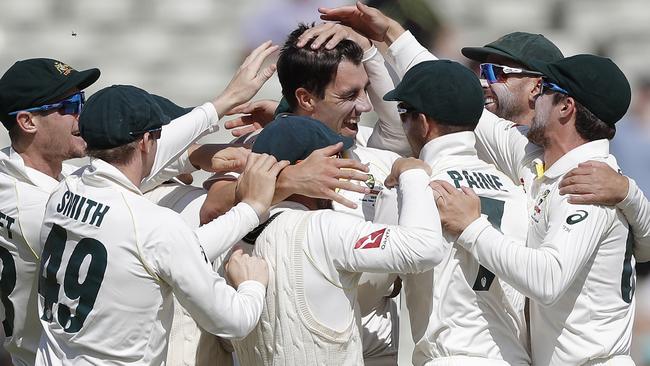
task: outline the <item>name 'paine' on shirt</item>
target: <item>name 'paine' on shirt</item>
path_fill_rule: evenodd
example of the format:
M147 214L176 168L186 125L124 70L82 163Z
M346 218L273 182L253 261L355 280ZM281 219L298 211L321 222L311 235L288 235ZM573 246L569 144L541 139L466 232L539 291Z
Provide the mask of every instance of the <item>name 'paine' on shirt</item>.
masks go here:
M456 188L460 188L461 184L460 183L464 181L469 188L474 188L489 189L508 192L507 190L502 188L504 186L499 177L495 175L473 171L461 170L460 172L455 170L448 170L447 173L453 181Z

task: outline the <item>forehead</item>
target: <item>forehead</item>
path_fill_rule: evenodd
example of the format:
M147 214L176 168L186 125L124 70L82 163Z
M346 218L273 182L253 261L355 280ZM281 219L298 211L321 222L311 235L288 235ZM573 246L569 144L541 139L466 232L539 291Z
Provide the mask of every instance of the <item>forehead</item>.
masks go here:
M338 64L337 73L335 79L328 85L327 89L330 89L335 92L357 91L365 88L368 82L368 76L362 64L356 65L349 61L345 60Z

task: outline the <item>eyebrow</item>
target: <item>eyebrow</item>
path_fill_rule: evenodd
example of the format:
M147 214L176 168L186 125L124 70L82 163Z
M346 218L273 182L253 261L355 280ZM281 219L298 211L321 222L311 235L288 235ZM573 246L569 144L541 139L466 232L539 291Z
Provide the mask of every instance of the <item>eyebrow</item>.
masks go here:
M344 90L338 95L345 96L357 93L359 89L355 89L357 88L353 89ZM371 84L370 80L368 80L363 89L363 90L367 90Z

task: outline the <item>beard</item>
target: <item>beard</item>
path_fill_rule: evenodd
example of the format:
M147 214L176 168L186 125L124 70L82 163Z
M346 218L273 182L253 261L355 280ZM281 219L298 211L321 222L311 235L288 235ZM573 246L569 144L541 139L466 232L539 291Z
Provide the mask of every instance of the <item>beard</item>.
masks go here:
M535 111L537 112L534 117L531 124L530 128L527 134L527 137L529 141L535 144L543 147L547 146L548 140L545 134L546 121L549 119L547 113L541 113L541 111Z
M512 121L517 121L518 117L524 112L522 107L518 103L515 93L508 88L504 83L496 83L491 86L493 94L494 94L497 100L497 105L493 113L504 119Z

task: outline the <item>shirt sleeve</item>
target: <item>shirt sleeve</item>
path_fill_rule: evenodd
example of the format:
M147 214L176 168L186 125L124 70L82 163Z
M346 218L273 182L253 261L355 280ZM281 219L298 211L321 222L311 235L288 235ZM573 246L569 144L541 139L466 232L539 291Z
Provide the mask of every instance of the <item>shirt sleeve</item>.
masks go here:
M363 63L369 78L370 84L368 90L368 96L373 107L378 116L378 120L375 124L371 135L368 140L368 147L392 151L404 156L408 156L412 155L411 149L406 137L397 109L397 102L387 101L383 101L383 96L390 91L394 89L394 84L386 66L383 56L377 50L374 46L365 53L370 54L366 60L365 56Z
M252 207L246 203L240 202L227 212L208 223L196 229L195 232L201 244L205 249L206 255L211 262L230 249L247 234L260 224L258 215Z
M628 193L625 199L617 205L626 218L629 224L634 237L634 255L637 262L645 262L650 261L650 204L642 191L638 186L634 180L628 177L629 183Z
M190 112L172 121L167 125L163 126L162 130L161 137L158 141L156 155L151 172L140 184L140 190L144 192L182 173L194 170L189 161L189 157L186 152L190 145L207 133L216 131L219 118L213 103L206 103L195 108Z
M156 232L157 239L146 241L145 254L157 275L171 287L174 294L182 305L203 329L218 336L230 339L239 339L245 337L256 325L261 315L265 293L265 286L255 281L244 281L237 290L227 284L223 278L213 271L191 229L185 225L174 222L172 227Z
M532 162L535 157L540 156L541 149L535 145L530 143L524 133L512 122L502 119L488 111L484 110L475 132L477 139L477 150L486 153L486 157L515 182L519 182L521 177L519 173L520 168ZM387 50L386 59L401 79L410 68L424 61L435 60L438 59L419 43L411 33L407 31L400 36Z
M555 193L548 205L546 234L539 247L524 247L505 236L490 224L485 217L481 217L468 226L456 242L471 252L481 264L526 296L544 305L552 305L563 295L590 257L597 249L603 235L610 226L608 214L612 209L590 205L572 205L567 202L566 197ZM535 240L529 232L528 242Z
M405 73L412 67L424 61L436 60L439 59L417 41L410 31L406 31L395 40L387 50L386 55L386 59L396 73L400 80L404 77Z
M527 129L512 122L499 117L485 109L484 110L475 131L477 150L482 152L490 162L495 164L499 170L503 172L515 183L519 182L522 176L520 170L524 167L532 163L535 158L542 156L542 148L529 142L525 134Z
M426 271L441 262L448 249L447 244L442 239L438 212L429 185L429 176L422 170L410 170L403 173L400 178L398 195L401 202L399 226L382 225L364 221L355 216L328 211L324 211L314 217L311 222L309 236L309 250L312 255L319 258L318 263L326 263L338 271L361 272L415 273Z

